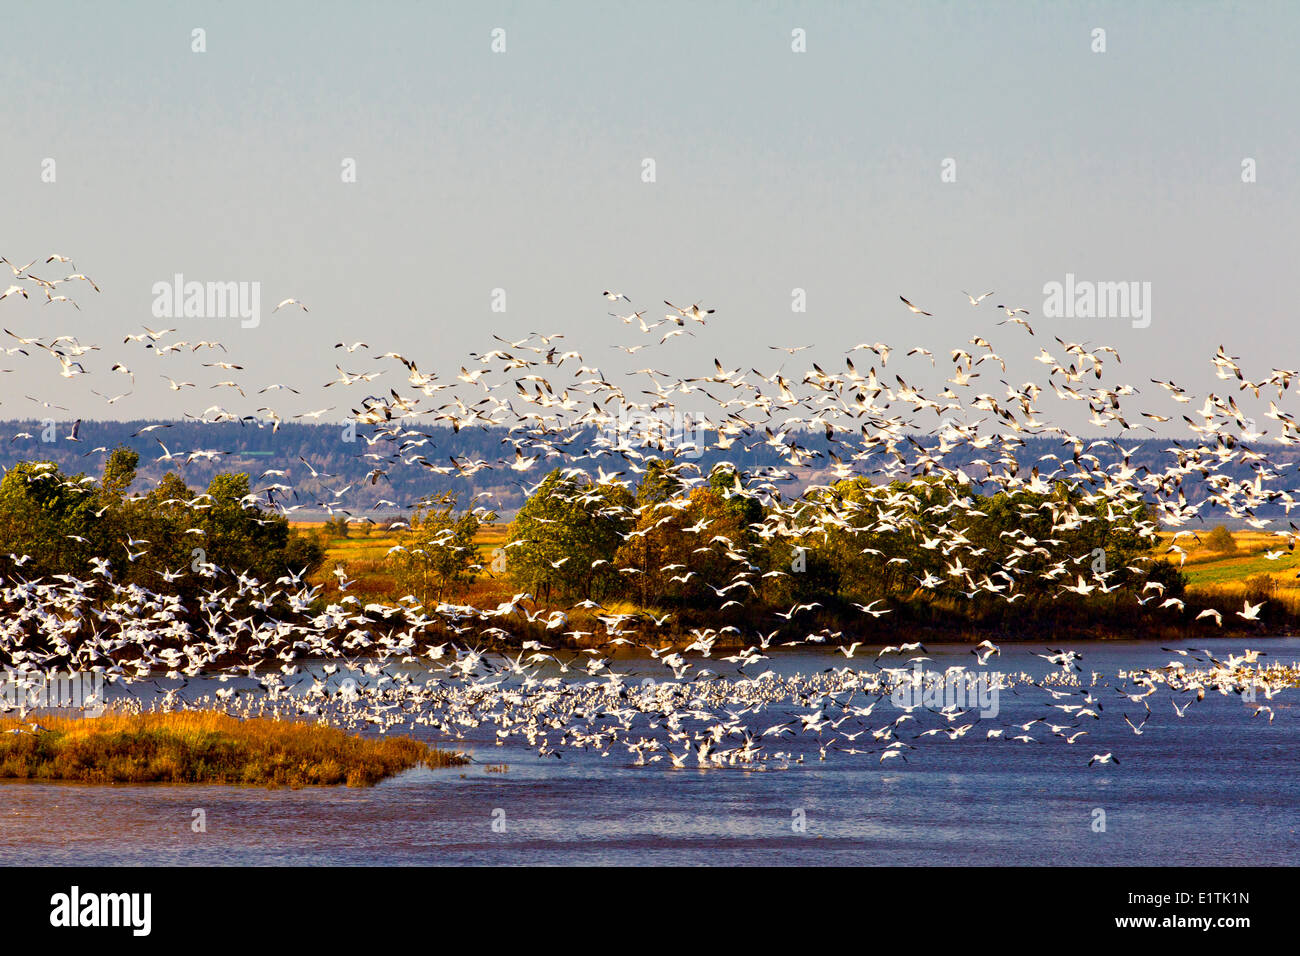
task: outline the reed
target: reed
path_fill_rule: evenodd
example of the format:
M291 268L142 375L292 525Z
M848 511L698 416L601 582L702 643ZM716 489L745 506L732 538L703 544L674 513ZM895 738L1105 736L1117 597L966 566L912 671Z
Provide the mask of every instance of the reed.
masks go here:
M465 763L465 758L405 737L366 738L321 724L256 718L242 719L210 710L131 715L110 713L96 718L41 717L33 733L30 720L0 719L0 778L108 783L191 783L259 785L273 788L332 785L370 786L389 776L416 766L442 767Z

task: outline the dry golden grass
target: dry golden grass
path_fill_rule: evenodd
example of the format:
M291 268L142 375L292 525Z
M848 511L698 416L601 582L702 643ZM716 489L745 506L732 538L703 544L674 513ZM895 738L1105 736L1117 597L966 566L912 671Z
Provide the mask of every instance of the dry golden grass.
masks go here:
M392 573L393 567L387 559L390 549L401 542L401 531L358 523L351 526L347 538L329 534L324 522L297 522L292 525L302 532L319 534L326 549L325 559L321 567L310 579L311 584L323 586L323 595L333 600L339 597L334 569L342 565L352 582L347 591L364 603L393 601L402 596ZM509 584L485 572L477 581L460 587L444 595L445 600L460 603L490 602L494 604L511 596ZM475 540L481 562L485 568L491 563L493 551L507 542L508 524L500 523L482 526Z
M1181 566L1188 579L1189 591L1196 594L1234 600L1266 598L1294 611L1300 604L1300 552L1287 551L1284 539L1270 533L1254 531L1237 531L1232 534L1237 546L1235 551L1225 552L1215 551L1189 538L1179 539L1179 545L1187 552L1185 558L1175 552L1167 555L1167 559ZM1173 537L1167 533L1162 538L1162 547L1168 547ZM1280 557L1270 560L1266 554L1280 551L1284 552Z
M461 757L405 737L363 738L326 725L258 718L242 719L209 710L134 715L108 714L95 718L42 717L37 732L29 731L30 721L0 718L0 778L75 781L97 783L206 783L296 787L322 785L368 786L412 766L448 766L465 762Z

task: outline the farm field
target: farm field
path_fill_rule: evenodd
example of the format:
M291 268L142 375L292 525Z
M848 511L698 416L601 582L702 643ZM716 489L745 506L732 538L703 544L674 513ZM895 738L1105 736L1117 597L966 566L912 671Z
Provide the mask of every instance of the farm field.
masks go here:
M323 522L294 522L291 527L301 532L318 534L326 548L326 557L321 567L310 579L311 583L324 585L326 595L339 596L336 568L343 567L348 577L356 582L347 589L364 603L370 601L393 600L399 597L388 557L390 550L400 544L403 530L376 525L356 524L350 527L346 537L337 534L336 529ZM494 551L507 542L508 524L489 524L482 527L474 540L485 571L476 582L462 589L460 593L445 595L446 599L473 603L475 597L482 598L509 589L508 583L492 579L488 566L492 560Z

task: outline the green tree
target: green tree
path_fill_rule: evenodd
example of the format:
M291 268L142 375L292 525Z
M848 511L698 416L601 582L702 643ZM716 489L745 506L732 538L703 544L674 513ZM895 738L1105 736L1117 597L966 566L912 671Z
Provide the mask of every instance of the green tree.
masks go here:
M518 586L548 600L551 596L592 598L612 590L617 583L617 572L609 565L633 520L633 497L625 486L617 483L597 484L581 472L556 469L550 473L523 505L512 524L506 552L508 573Z
M23 575L29 578L64 573L84 576L89 571L89 559L98 553L95 530L100 520L96 517L94 480L84 475L66 476L52 462L21 462L10 469L0 481L0 553L22 560Z
M456 512L458 500L456 493L445 493L425 498L412 516L409 527L402 535L399 543L402 550L389 553L399 591L414 594L423 604L441 600L448 587L473 582L479 569L475 540L482 523L495 520L496 514L480 509Z
M644 474L637 488L636 499L637 505L656 504L665 502L679 495L685 487L677 473L678 467L674 460L653 458L647 462Z

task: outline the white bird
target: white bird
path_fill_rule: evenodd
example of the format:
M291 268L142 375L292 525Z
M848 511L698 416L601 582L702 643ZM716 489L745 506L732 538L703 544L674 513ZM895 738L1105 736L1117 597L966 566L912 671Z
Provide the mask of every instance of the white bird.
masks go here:
M1236 612L1237 616L1245 620L1252 621L1258 620L1258 615L1265 602L1262 601L1257 604L1252 605L1249 601L1244 601L1244 607L1242 611Z

